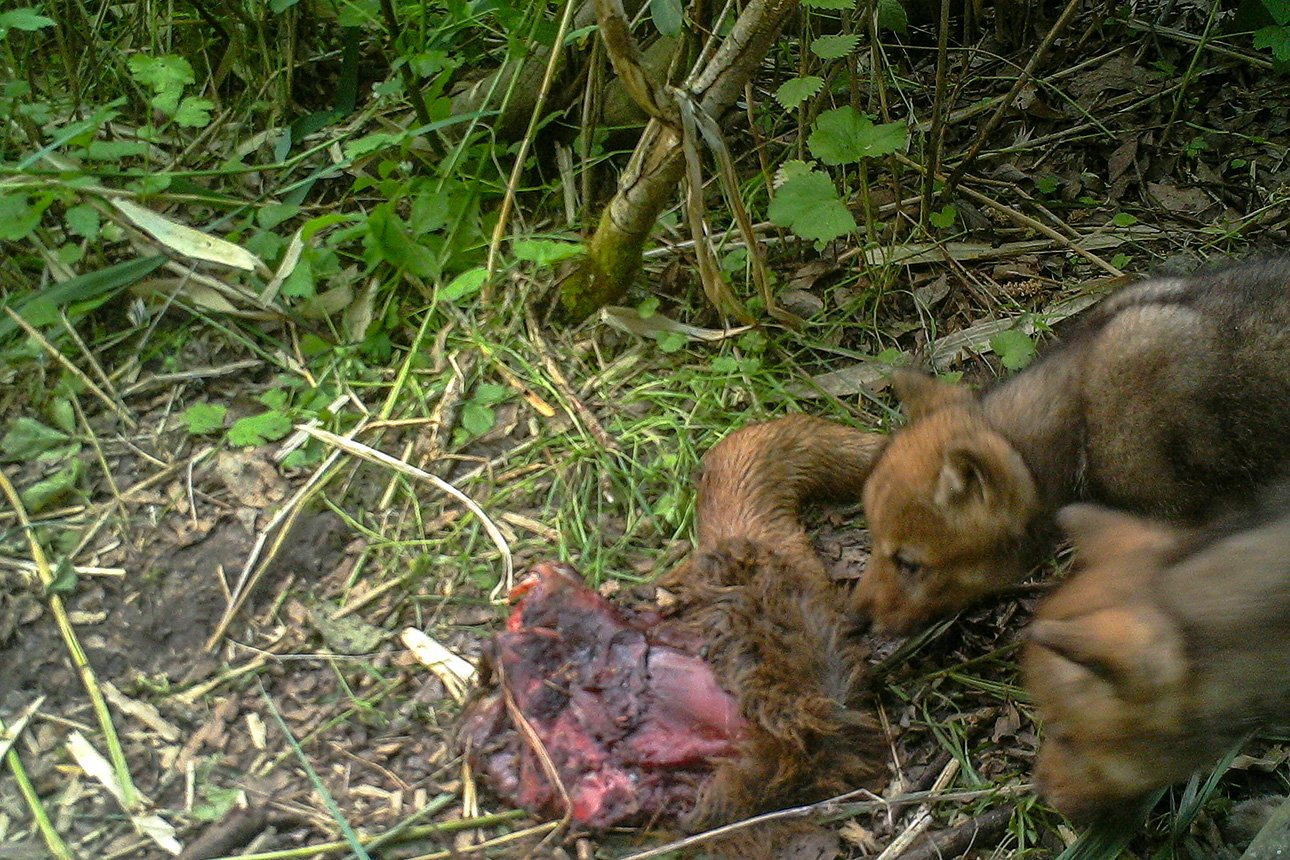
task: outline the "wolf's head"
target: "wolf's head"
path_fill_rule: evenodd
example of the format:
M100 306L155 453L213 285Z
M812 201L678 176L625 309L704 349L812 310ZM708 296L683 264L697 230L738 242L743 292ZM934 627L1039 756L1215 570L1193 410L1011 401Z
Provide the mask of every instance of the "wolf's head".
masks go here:
M869 614L878 630L904 632L937 616L963 608L975 599L1019 580L1033 560L1029 537L1040 508L1034 479L1019 453L984 420L974 394L962 387L943 383L918 372L900 371L892 379L911 423L892 438L864 487L864 508L874 545L869 567L856 592L859 611Z
M1114 811L1152 789L1186 777L1211 752L1205 740L1194 736L1195 726L1189 725L1188 663L1182 634L1176 623L1158 607L1157 576L1180 537L1176 529L1091 505L1075 505L1062 510L1058 520L1077 545L1077 562L1084 568L1043 603L1029 629L1022 661L1025 684L1043 721L1044 739L1036 767L1036 782L1049 801L1070 818L1083 818Z

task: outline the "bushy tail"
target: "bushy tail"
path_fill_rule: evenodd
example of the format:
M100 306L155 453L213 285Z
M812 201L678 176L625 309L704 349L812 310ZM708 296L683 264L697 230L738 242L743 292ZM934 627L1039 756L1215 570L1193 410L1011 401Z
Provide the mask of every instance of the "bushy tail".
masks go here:
M738 695L742 712L753 727L738 755L720 764L693 818L696 824L728 820L784 804L808 801L870 783L882 772L883 743L862 686L865 655L854 639L844 597L830 580L799 519L804 500L857 498L885 438L816 418L796 415L740 429L707 454L699 484L698 543L694 553L663 581L678 599L680 635L705 643L706 656L727 688Z

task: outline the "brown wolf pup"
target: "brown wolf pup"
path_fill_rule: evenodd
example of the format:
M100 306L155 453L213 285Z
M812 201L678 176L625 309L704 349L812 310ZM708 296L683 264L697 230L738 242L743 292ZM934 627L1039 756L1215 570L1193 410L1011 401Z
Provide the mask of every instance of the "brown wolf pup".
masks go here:
M1195 522L1215 506L1249 493L1290 457L1290 260L1245 264L1212 274L1150 280L1117 293L1100 304L1072 337L1046 354L1037 364L981 396L913 372L899 372L894 381L911 423L892 438L864 489L864 505L874 544L870 565L856 592L858 607L872 616L878 629L901 631L1018 581L1051 544L1053 512L1066 503L1088 499L1178 522Z
M1060 512L1061 524L1074 540L1082 570L1043 603L1029 631L1022 662L1026 685L1042 718L1045 734L1035 773L1041 791L1062 813L1078 819L1124 807L1126 802L1211 764L1223 751L1260 725L1290 723L1290 493L1282 491L1273 518L1255 526L1229 524L1198 532L1088 505L1074 505Z

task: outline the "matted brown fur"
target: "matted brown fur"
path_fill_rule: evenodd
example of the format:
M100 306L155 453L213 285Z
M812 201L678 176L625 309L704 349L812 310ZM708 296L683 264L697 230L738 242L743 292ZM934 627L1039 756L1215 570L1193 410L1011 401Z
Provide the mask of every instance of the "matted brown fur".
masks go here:
M1279 500L1261 512L1262 524L1226 524L1202 531L1171 526L1084 504L1062 510L1061 523L1075 541L1082 570L1042 604L1029 632L1022 662L1026 685L1042 717L1045 737L1035 771L1040 790L1061 812L1077 818L1115 811L1149 790L1175 782L1208 765L1254 727L1290 722L1290 493L1280 493Z
M871 615L877 629L903 631L1018 581L1051 544L1054 511L1072 501L1090 500L1179 522L1196 522L1269 480L1290 455L1290 261L1249 263L1212 274L1150 280L1112 296L1094 309L1079 331L1030 368L981 396L909 371L894 378L911 423L887 445L863 492L873 543L872 561L856 592L858 611Z
M696 551L660 582L678 599L673 616L664 623L665 636L702 644L702 652L728 690L734 691L753 729L736 758L720 763L695 813L694 823L728 820L785 803L817 799L874 782L883 772L883 740L862 685L865 653L852 639L853 625L843 593L831 582L798 518L803 499L855 497L884 441L883 437L803 415L794 415L734 431L705 456L699 487Z

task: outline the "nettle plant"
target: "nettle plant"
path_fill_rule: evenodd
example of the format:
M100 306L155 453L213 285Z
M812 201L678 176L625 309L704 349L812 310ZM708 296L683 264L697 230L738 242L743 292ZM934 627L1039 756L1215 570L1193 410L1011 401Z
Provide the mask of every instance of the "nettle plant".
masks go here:
M767 215L774 224L786 228L805 240L824 243L858 232L859 226L845 201L857 193L866 200L869 162L904 150L908 143L908 128L904 121L878 123L872 115L848 105L821 111L809 126L805 147L814 160L792 159L782 164L776 174L776 190ZM811 39L802 58L803 73L782 83L773 94L781 107L788 111L798 110L804 116L813 99L832 97L825 89L826 80L845 80L846 75L836 75L838 64L856 63L863 38L854 33L826 34ZM875 19L874 31L904 31L908 27L905 12L898 0L881 0L870 7ZM808 0L802 5L816 14L853 11L856 0ZM875 225L869 224L871 234Z

